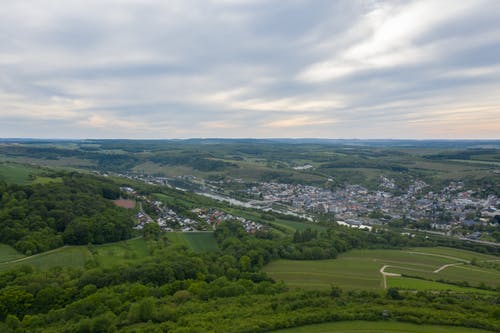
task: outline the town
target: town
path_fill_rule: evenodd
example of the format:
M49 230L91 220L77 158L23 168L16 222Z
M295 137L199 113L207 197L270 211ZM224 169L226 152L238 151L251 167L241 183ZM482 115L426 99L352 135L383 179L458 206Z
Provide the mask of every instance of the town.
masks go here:
M131 187L121 187L122 191L139 202L140 209L136 216L137 224L135 227L136 230L142 230L147 223L157 223L160 228L165 231L180 231L185 232L214 230L220 222L231 220L238 221L248 233L256 233L257 231L264 230L265 226L261 224L242 217L229 214L221 210L210 208L196 208L191 211L190 217L180 215L172 209L166 206L162 201L150 198L146 196L140 195ZM144 210L145 205L148 209Z
M428 184L421 180L414 180L405 191L395 194L398 187L394 180L381 176L378 190L371 191L360 185L349 184L335 190L331 190L309 185L262 182L244 184L245 189L239 192L231 192L234 197L227 197L224 191L225 185L236 182L245 183L239 179L231 179L224 181L201 180L191 176L182 178L201 186L204 195L263 210L275 210L295 215L300 214L311 214L301 216L329 216L341 225L371 230L373 225L383 225L389 223L395 225L408 226L452 236L466 237L470 239L484 239L485 230L499 230L500 200L496 195L490 195L485 198L480 198L471 190L466 190L463 182L453 181L439 191L430 191ZM163 205L161 201L142 198L140 199L156 209L155 220L163 230L193 231L214 229L220 221L231 219L240 221L248 232L255 232L263 228L262 224L207 207L194 209L192 217L179 216L175 211ZM120 174L119 176L161 186L169 186L169 178L132 174ZM140 212L138 228L153 219Z

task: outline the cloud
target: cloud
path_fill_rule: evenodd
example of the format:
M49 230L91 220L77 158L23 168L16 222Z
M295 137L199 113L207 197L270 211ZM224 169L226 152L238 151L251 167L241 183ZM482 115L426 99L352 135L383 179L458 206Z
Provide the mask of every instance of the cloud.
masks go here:
M335 119L321 119L309 116L297 116L299 117L285 118L287 119L278 120L263 124L264 127L278 128L299 127L304 127L322 125L327 125L336 123Z
M441 23L451 20L467 11L474 3L470 1L462 1L451 5L443 1L426 1L416 1L401 5L382 4L369 12L352 29L365 31L364 37L344 51L338 53L332 58L315 63L305 69L297 78L306 82L325 81L348 75L363 70L397 66L404 64L420 63L430 61L438 55L432 46L424 45L416 45L416 39L426 32L431 30Z
M443 137L498 138L500 118L498 93L500 85L500 29L497 22L500 11L500 3L494 0L472 1L375 1L353 0L327 1L219 1L175 0L166 2L157 0L134 1L96 0L20 0L3 3L0 13L0 136L169 138L174 137L396 137L413 137L440 136L436 124L452 123L455 130L443 133Z

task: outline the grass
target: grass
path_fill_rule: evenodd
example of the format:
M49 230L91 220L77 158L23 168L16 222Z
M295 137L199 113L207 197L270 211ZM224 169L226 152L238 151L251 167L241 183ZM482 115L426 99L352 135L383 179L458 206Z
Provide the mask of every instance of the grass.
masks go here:
M90 258L90 254L85 246L68 246L35 255L8 262L0 263L0 271L14 268L26 265L41 269L48 269L59 266L60 267L83 267L86 260Z
M447 290L456 292L467 293L473 292L476 293L492 294L496 294L495 292L491 291L474 288L461 287L459 286L443 283L418 279L402 277L387 277L387 288L396 288L406 290L414 290L419 291L430 290L443 291Z
M60 183L64 180L60 177L46 177L38 175L43 172L43 170L27 165L20 164L14 163L0 163L0 181L4 181L9 184L25 185L34 184L46 184L52 182L56 182Z
M218 247L214 237L213 232L168 232L167 236L170 242L175 245L184 245L196 252L217 251Z
M25 256L20 253L10 246L5 244L0 244L0 263L6 262L23 258Z
M45 184L54 182L56 183L60 183L64 180L60 177L53 177L55 178L47 177L38 176L31 182L34 184Z
M128 263L138 261L150 255L146 242L142 237L129 240L99 245L93 245L96 251L93 255L87 246L66 246L53 250L27 257L24 257L11 248L6 245L0 245L0 271L2 271L26 265L43 270L50 269L54 267L75 267L79 268L83 267L88 260L94 258L101 267L111 267L118 264Z
M10 246L0 244L0 271L2 271L26 265L42 269L49 269L57 266L66 267L83 267L88 260L93 259L101 266L106 267L110 267L117 264L129 263L139 261L150 255L150 250L146 241L141 238L137 238L124 241L99 245L95 245L91 248L88 246L67 246L31 256L25 257ZM174 243L185 245L196 252L213 251L217 250L217 245L212 232L193 232L189 233L170 233L167 237Z
M301 231L306 229L310 229L319 231L323 231L326 229L324 226L312 223L308 223L293 221L288 221L280 219L278 220L270 222L272 223L270 224L275 225L286 229L290 231L291 232L296 232L294 231L299 230Z
M0 163L0 179L8 183L12 184L25 185L30 184L33 180L29 177L40 172L40 170L24 165L12 163Z
M270 276L277 280L283 280L288 286L295 288L328 290L332 284L337 285L345 289L355 289L378 290L383 286L380 270L383 266L388 265L384 272L400 274L434 280L443 280L458 283L465 281L472 286L477 286L481 284L492 287L496 287L500 280L500 271L473 266L467 263L468 258L479 257L483 260L496 257L478 254L467 251L444 248L416 248L405 250L353 250L341 255L336 259L314 261L278 260L270 263L264 269ZM406 289L418 290L435 288L442 291L444 285L451 290L459 291L454 285L416 279L405 278L394 279L390 277L387 282L394 284L398 283ZM436 273L433 273L445 264L460 264L445 268ZM465 288L460 291L477 290L470 288Z
M482 333L491 332L484 330L452 326L422 325L398 322L390 322L386 321L380 322L354 321L347 322L339 322L318 324L273 331L275 333L360 333L384 333L388 332L395 333L426 333L430 332L435 333Z
M458 249L442 247L431 247L422 249L421 248L422 252L434 254L447 256L454 257L470 261L474 258L478 260L500 260L500 258L492 255L483 254L481 253Z
M276 280L283 280L290 288L298 288L312 290L328 290L333 284L349 290L356 289L362 289L377 290L381 288L381 277L378 271L380 268L378 264L368 259L359 258L355 261L350 258L340 258L329 260L320 260L310 261L278 260L267 265L264 269L270 276Z
M133 262L140 260L150 255L150 252L148 248L147 243L143 238L136 238L128 240L94 246L97 251L95 258L99 264L104 267L110 267L117 264L121 264Z

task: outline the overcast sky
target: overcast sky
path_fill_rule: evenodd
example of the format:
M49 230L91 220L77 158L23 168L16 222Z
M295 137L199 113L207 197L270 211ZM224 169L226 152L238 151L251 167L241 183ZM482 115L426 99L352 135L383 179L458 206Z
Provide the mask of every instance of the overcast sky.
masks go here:
M4 0L0 7L0 137L79 138L294 137L339 138L500 138L500 1L461 0L401 1L342 1L174 0Z

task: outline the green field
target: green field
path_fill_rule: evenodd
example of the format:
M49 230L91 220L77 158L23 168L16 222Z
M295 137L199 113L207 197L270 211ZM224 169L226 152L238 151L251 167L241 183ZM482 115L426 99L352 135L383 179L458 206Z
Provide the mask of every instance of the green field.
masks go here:
M301 231L306 229L310 229L319 231L323 231L327 229L324 226L312 223L308 223L293 221L277 220L279 221L275 221L271 222L271 224L276 226L281 227L293 233L296 229Z
M24 256L13 248L5 244L0 244L0 264L2 263L11 261L23 258Z
M110 267L114 265L132 262L140 260L150 255L150 252L148 248L147 243L143 238L135 238L129 240L113 243L104 244L95 246L97 253L93 255L99 264L104 267Z
M31 182L34 184L45 184L54 182L56 183L60 183L64 180L60 177L53 177L55 178L50 177L36 176L36 178Z
M472 292L486 294L493 294L496 292L474 288L461 287L459 286L443 283L412 278L400 277L387 277L387 288L396 288L406 290L413 290L422 291L427 290L444 291L446 290L464 293L468 292Z
M136 238L130 240L93 246L95 250L93 255L88 246L66 246L53 250L27 257L23 257L12 248L6 245L0 245L0 271L6 270L26 265L41 269L48 269L59 266L62 267L83 267L88 260L93 259L100 265L104 267L110 267L117 264L121 264L140 260L149 255L149 251L145 240L141 238Z
M167 235L168 240L175 245L182 245L186 246L196 252L216 251L218 247L214 237L213 232L169 232Z
M339 322L310 325L273 331L275 333L383 333L387 332L396 333L485 333L490 331L468 328L452 326L424 325L419 325L407 323L385 321L383 322L351 321L353 322Z
M27 257L24 256L8 245L0 244L0 271L2 271L26 265L41 269L48 269L59 266L62 267L84 267L85 263L92 259L99 265L103 267L111 267L118 264L124 264L139 261L151 255L148 243L141 237L124 241L99 245L85 246L66 246L42 253ZM211 251L217 250L217 245L212 232L199 232L181 233L173 232L168 234L168 239L175 245L184 245L196 252Z
M355 259L351 258L343 258L341 257L337 259L327 260L317 260L313 261L307 260L302 261L290 260L278 260L270 263L263 268L271 277L278 281L282 280L289 286L293 288L314 289L327 290L333 284L341 287L345 289L362 289L379 290L382 286L381 277L378 271L381 266L370 259L363 259L361 256Z
M64 247L27 257L26 257L12 261L0 263L0 271L6 270L26 265L41 269L48 269L59 266L60 267L83 267L86 260L90 258L90 254L85 246L66 246Z
M35 168L30 167L26 165L17 164L11 163L0 163L0 181L4 181L7 183L22 185L26 185L32 182L30 175L35 175L41 171Z
M471 286L477 286L481 284L495 288L500 284L500 271L473 266L468 263L469 258L475 258L486 261L498 259L498 257L478 254L467 251L444 248L417 248L405 250L353 250L341 255L336 259L315 261L278 260L271 263L265 267L265 271L276 280L282 280L292 288L317 289L327 290L332 284L337 285L345 289L358 289L379 290L384 286L381 268L386 265L385 273L402 274L433 280L443 280L458 283L465 281ZM387 287L396 286L403 289L420 290L425 289L465 291L476 290L471 288L461 288L454 285L401 277L387 277ZM456 266L445 266L443 265L456 264Z

